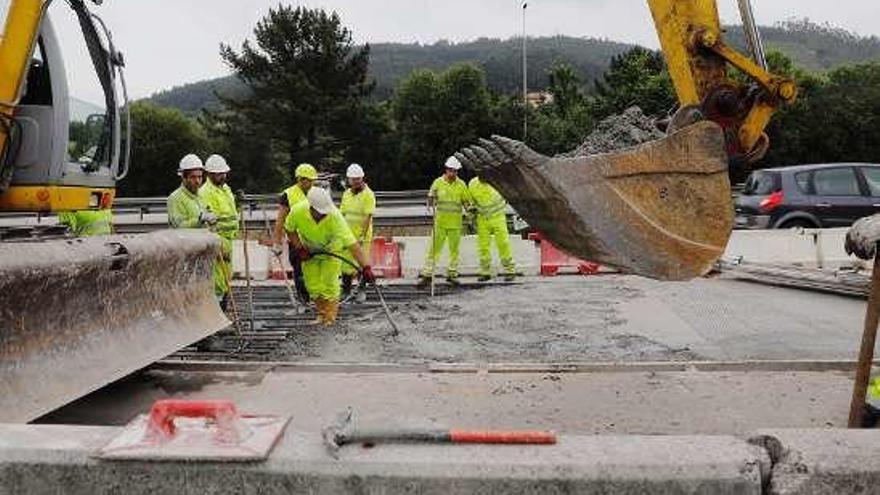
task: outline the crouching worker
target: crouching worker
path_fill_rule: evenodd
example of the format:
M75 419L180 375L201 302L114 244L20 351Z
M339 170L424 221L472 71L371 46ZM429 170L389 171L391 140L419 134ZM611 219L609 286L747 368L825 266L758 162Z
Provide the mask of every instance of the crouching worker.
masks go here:
M375 283L375 278L368 261L342 214L335 206L328 191L317 187L312 187L307 194L308 201L292 205L284 225L290 244L301 261L305 285L311 299L316 305L318 324L329 326L333 324L337 318L341 291L340 278L342 271L342 258L352 257L360 265L362 276L366 282Z

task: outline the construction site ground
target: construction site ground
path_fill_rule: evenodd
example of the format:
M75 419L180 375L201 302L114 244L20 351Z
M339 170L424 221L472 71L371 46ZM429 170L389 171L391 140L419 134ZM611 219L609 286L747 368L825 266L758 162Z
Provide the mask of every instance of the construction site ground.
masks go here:
M94 393L39 420L43 423L121 425L143 412L158 398L232 399L246 412L291 414L296 430L318 432L346 408L353 407L362 425L447 426L478 428L544 428L572 434L746 434L764 428L824 428L845 426L854 360L859 342L865 302L861 299L714 278L682 283L663 283L621 275L521 279L515 284L475 285L453 291L444 288L434 300L407 284L388 286L388 293L415 293L389 302L402 333L393 338L382 312L373 304L345 306L341 323L329 330L302 323L312 316L276 306L286 297L282 285L258 286L262 294L275 294L273 314L288 314L294 325L259 361L236 357L204 359L196 352L178 355ZM267 316L264 310L254 309L255 318Z

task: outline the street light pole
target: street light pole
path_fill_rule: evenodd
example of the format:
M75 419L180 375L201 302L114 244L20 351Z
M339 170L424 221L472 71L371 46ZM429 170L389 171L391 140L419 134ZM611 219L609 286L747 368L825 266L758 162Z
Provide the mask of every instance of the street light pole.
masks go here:
M526 19L526 12L528 5L527 1L522 4L522 18L523 24L522 45L523 89L523 102L524 106L523 125L523 141L527 139L528 125L527 119L528 117L528 105L529 107L528 96L527 69L527 42Z

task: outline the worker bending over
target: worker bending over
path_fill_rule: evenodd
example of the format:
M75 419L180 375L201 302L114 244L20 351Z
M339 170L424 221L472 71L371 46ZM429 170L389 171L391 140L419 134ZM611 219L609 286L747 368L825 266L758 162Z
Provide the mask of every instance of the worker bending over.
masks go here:
M491 253L491 244L493 237L497 248L500 261L505 271L504 281L511 281L515 278L516 270L512 255L506 216L507 205L506 201L494 187L483 181L477 176L470 181L468 187L477 214L476 221L478 240L478 249L480 268L478 280L482 282L490 280L492 276L491 267L492 258Z
M463 215L472 202L467 185L458 177L458 173L462 166L458 159L450 156L445 163L445 170L444 175L436 179L431 186L428 195L429 208L433 208L434 216L434 222L432 232L432 239L429 243L425 265L420 273L419 285L424 286L434 277L437 260L441 253L444 245L448 239L449 249L449 264L447 270L447 281L454 286L458 284L459 249L463 225Z
M353 164L348 167L346 174L349 186L343 194L340 206L340 210L357 241L366 259L370 259L373 234L373 218L376 207L375 195L365 181L365 174L363 168L357 164ZM353 278L357 273L355 267L343 263L342 270L342 287L343 295L348 295L352 289Z
M284 236L284 230L285 222L293 206L301 202L306 201L308 193L318 178L317 170L310 164L304 163L297 166L295 170L295 177L296 183L282 192L279 198L279 204L275 226L275 239L273 251L276 256L280 256L283 251L283 243L287 242ZM307 302L309 297L303 278L303 273L300 260L296 257L296 251L288 245L288 259L294 274L294 282L298 296L302 301Z
M302 269L306 288L317 309L317 323L327 326L333 325L337 317L341 290L339 281L342 261L350 255L359 264L364 281L375 283L375 279L370 265L342 214L334 205L329 192L322 188L312 187L308 193L306 202L300 202L292 206L284 225L291 248L295 250L297 257L302 263Z
M207 210L218 218L212 229L221 239L221 255L214 266L214 276L215 294L221 302L221 307L225 309L227 304L230 287L229 281L232 277L232 263L233 241L239 237L239 218L234 195L226 182L230 169L225 159L219 155L211 155L205 162L205 171L207 175L207 179L198 191L198 197Z

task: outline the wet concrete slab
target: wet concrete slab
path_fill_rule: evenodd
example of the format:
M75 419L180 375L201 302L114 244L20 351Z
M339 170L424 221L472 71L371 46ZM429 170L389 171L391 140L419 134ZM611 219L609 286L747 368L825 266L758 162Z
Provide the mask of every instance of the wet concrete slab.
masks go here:
M632 276L603 275L586 277L526 278L517 284L462 291L429 300L428 296L392 305L392 313L402 333L390 339L388 323L380 310L346 317L347 309L342 309L343 319L335 328L294 330L272 355L271 359L310 363L538 362L542 363L781 359L853 359L857 354L865 305L861 299L719 279L700 279L683 283L654 281Z

